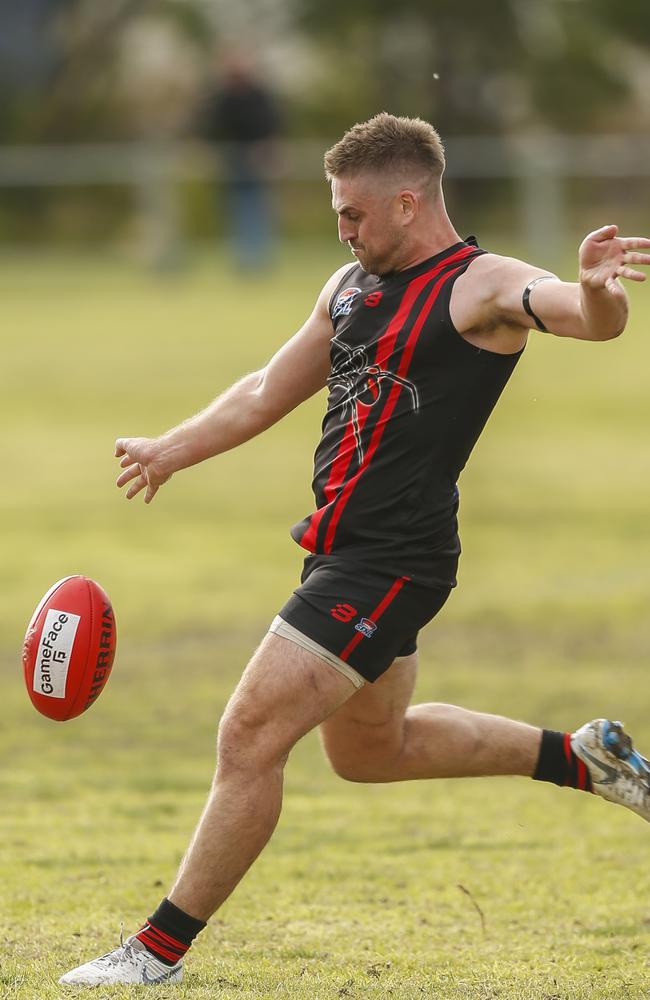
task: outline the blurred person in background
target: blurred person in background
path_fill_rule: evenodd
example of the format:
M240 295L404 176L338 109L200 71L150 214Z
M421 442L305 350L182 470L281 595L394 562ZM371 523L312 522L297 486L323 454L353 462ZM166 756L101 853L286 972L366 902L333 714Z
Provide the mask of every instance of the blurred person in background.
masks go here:
M271 262L275 243L275 217L272 178L271 174L276 157L276 141L282 126L276 98L254 67L250 56L239 51L226 55L221 63L218 81L202 101L198 115L198 129L202 137L211 142L224 144L223 165L223 198L229 225L229 236L238 268L245 272L255 272L268 267Z

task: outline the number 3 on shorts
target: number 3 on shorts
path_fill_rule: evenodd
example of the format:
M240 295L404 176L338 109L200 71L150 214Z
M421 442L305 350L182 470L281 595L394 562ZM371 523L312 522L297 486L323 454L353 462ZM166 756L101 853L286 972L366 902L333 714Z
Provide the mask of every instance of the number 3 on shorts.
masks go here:
M348 622L358 614L357 609L346 603L338 603L335 607L331 608L330 613L334 618L342 622Z

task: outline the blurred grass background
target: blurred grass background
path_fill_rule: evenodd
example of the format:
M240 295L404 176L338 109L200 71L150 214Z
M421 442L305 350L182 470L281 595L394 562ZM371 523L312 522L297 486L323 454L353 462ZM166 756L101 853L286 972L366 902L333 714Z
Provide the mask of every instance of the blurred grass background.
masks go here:
M172 480L150 508L126 502L115 487L114 437L158 433L203 406L242 373L259 367L304 319L327 275L347 258L336 242L321 166L322 151L353 123L383 110L430 119L447 143L446 197L462 235L476 229L484 245L575 277L575 248L586 231L614 220L629 234L648 231L650 9L646 2L493 0L379 3L201 0L23 0L0 9L0 290L4 331L0 373L0 760L0 1000L59 1000L61 972L116 945L121 920L131 932L165 893L203 803L212 772L216 722L249 654L297 580L302 558L287 529L312 507L308 481L325 397L314 398L259 440ZM373 787L346 785L328 771L313 733L296 749L287 771L285 810L272 844L193 949L186 985L156 990L158 998L320 1000L343 997L455 1000L636 1000L649 994L647 827L636 817L586 796L513 778ZM623 339L597 346L535 334L461 481L462 556L459 589L421 640L420 699L450 701L566 730L602 713L623 718L642 746L650 747L647 715L649 620L648 288L633 287L631 321ZM118 653L112 681L90 713L65 725L50 723L32 710L21 678L20 642L35 603L54 580L77 571L98 578L113 598L118 622ZM280 109L276 143L260 160L273 205L275 269L246 277L236 272L225 135L200 127L201 115L241 58ZM129 997L120 987L95 996Z
M259 367L305 317L327 274L346 259L333 243L286 247L274 273L253 279L236 275L222 256L198 253L172 280L135 272L118 258L75 255L3 255L0 268L4 322L0 432L4 487L0 495L0 678L3 712L0 734L0 928L6 948L0 964L0 996L20 1000L62 996L55 979L67 968L114 946L122 919L130 932L165 893L200 809L211 777L216 720L251 650L297 580L302 556L286 529L310 508L309 479L325 396L316 397L256 442L172 479L150 508L126 502L114 486L113 438L123 434L155 434L194 412L243 372ZM317 998L325 997L558 998L642 997L650 987L647 962L648 900L647 829L639 818L583 795L512 778L375 787L347 785L328 772L313 734L298 747L288 766L285 812L269 849L197 944L185 986L159 989L160 997ZM461 481L462 558L459 589L422 638L418 698L455 702L566 729L602 714L623 718L640 743L650 746L647 712L650 581L647 338L650 304L643 286L631 288L632 317L624 337L603 345L567 342L535 333ZM21 637L34 605L52 581L76 571L98 578L113 598L118 622L118 654L111 682L91 713L63 726L36 715L24 691L19 656ZM574 259L556 265L563 278L574 278ZM513 248L496 240L483 242L504 253ZM97 991L99 996L130 996L121 989ZM485 914L485 935L472 898Z

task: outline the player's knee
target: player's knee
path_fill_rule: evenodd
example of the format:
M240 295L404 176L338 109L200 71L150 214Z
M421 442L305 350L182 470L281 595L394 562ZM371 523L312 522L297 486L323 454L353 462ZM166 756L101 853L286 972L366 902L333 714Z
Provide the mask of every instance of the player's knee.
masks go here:
M220 722L217 741L217 770L222 774L226 772L258 770L277 765L283 766L291 748L287 740L282 738L282 727L255 708L240 705L226 710Z

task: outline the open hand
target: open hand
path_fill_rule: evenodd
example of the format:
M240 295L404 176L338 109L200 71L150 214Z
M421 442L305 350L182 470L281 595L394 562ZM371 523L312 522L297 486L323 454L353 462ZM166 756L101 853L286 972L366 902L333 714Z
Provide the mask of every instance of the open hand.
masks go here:
M171 477L171 473L165 471L162 459L162 449L157 438L117 438L114 457L121 458L120 465L125 471L121 473L116 484L120 488L130 483L126 495L127 499L132 499L145 488L144 503L149 504L160 487Z
M643 237L619 237L617 225L609 225L589 234L582 243L579 250L580 274L580 282L594 288L606 288L609 293L619 298L625 298L625 292L617 278L623 278L635 281L643 281L647 278L643 272L630 268L630 264L650 265L650 253L638 252L650 248L650 239Z

